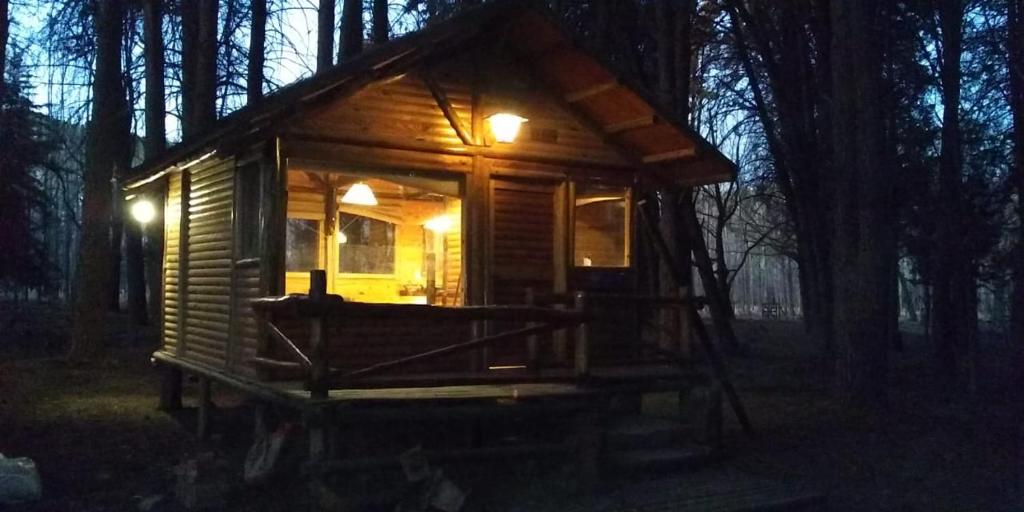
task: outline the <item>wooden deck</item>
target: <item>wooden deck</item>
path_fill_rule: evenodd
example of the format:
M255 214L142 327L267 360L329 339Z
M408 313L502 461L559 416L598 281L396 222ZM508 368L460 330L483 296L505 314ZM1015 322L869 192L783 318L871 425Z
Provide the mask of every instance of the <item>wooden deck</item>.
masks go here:
M673 390L704 381L705 377L699 373L685 374L676 367L665 365L640 365L592 368L590 380L583 384L570 381L573 369L549 369L531 374L497 370L476 374L410 374L400 378L378 379L369 378L358 386L330 390L326 399L312 399L305 381L257 381L204 365L161 351L154 354L155 360L197 375L204 376L257 398L295 407L354 404L365 405L378 404L444 403L510 401L528 401L595 397L626 393L638 393ZM446 384L460 381L469 383Z

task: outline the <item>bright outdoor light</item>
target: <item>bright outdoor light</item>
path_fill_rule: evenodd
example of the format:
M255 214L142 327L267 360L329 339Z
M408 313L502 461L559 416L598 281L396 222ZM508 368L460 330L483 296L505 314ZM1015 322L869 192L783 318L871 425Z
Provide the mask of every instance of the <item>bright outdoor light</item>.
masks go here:
M491 115L488 119L496 141L502 143L510 143L514 142L520 130L522 123L527 122L527 119L517 115L509 113L498 113Z
M156 215L156 211L154 205L149 201L145 199L138 199L132 203L130 211L134 219L141 224L146 224L152 221Z
M339 245L341 244L345 244L347 241L347 237L342 230L338 230L336 235L336 239L337 239Z
M441 234L450 231L453 226L453 221L451 217L447 215L441 215L430 219L425 222L424 228L435 233Z
M351 186L341 199L342 203L366 206L376 206L378 202L371 188L366 184L362 182L358 182Z

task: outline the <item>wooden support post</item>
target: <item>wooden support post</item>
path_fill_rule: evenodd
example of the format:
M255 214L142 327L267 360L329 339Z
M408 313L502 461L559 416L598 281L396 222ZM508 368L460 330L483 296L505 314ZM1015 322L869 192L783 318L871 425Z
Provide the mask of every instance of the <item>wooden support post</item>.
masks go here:
M160 394L159 409L165 411L173 411L182 409L182 394L183 376L181 370L170 366L165 366L162 370L161 387Z
M539 339L537 335L531 335L526 338L527 359L526 366L530 371L539 372L540 368ZM531 286L525 289L525 304L529 306L535 306L536 302L534 289ZM528 322L527 327L534 327L540 324L534 322Z
M469 352L471 371L476 372L483 372L487 370L486 357L482 348ZM471 339L481 339L484 335L484 322L479 320L473 320L470 325L470 335Z
M211 382L208 377L202 376L199 379L198 416L197 414L197 437L201 440L205 440L209 438L210 428L212 403L211 390Z
M311 364L309 380L309 388L312 399L324 399L328 398L329 383L328 344L327 340L328 334L326 326L326 312L320 311L310 320L310 360ZM326 272L322 270L310 270L310 284L309 297L315 303L323 306L326 301Z
M585 320L576 326L575 331L575 356L574 360L575 376L579 379L584 379L589 375L590 369L590 351L588 335L587 321ZM574 306L577 312L586 313L587 310L586 293L581 291L575 294Z

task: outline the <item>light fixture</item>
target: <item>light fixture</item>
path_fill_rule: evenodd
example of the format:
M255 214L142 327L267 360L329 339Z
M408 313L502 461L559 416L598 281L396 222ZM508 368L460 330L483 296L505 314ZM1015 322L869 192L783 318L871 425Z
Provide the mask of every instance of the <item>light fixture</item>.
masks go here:
M347 243L347 237L344 233L344 232L339 229L336 234L336 238L338 242L339 245Z
M130 210L133 218L142 225L144 225L152 221L156 215L156 210L153 204L149 200L143 199L138 199L132 203Z
M424 224L424 228L435 233L440 234L450 231L453 226L453 221L451 217L447 215L440 215L426 221Z
M527 122L527 119L513 113L500 112L487 117L496 141L502 143L510 143L514 142L520 130L522 123Z
M366 183L358 182L351 186L341 199L341 203L365 206L376 206L378 202L371 188Z

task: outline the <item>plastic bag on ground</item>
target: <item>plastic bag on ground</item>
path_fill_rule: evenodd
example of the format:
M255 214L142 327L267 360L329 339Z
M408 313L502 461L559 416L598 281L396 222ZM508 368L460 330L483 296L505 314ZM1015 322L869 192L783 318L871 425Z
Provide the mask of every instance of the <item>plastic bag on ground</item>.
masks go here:
M41 483L38 471L34 461L28 458L6 458L0 453L0 504L12 504L38 500L41 496Z

